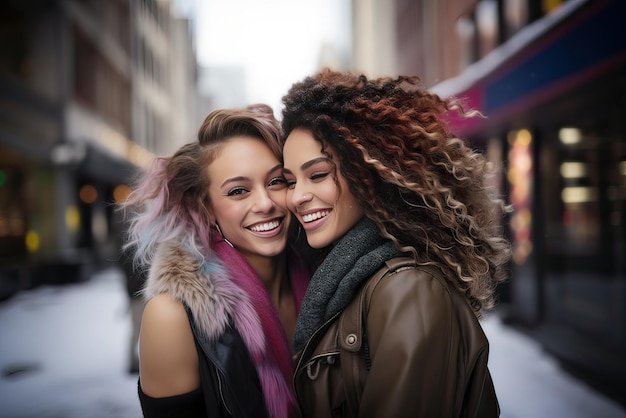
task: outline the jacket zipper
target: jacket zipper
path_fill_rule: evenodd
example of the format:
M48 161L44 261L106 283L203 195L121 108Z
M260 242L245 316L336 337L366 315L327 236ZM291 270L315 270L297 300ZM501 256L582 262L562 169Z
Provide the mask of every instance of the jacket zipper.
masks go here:
M223 389L223 380L220 372L217 367L215 367L215 371L218 382L218 389L219 393L222 403L227 411L229 415L233 415L225 399Z
M308 352L308 350L313 340L315 340L318 335L321 331L326 329L341 313L341 311L331 317L314 332L305 345L302 351L302 354L299 359L296 367L293 379L293 386L297 396L296 376L302 365L303 360Z
M329 352L322 354L317 355L308 360L305 367L306 368L309 379L314 380L317 378L319 371L320 366L323 359L326 359L326 363L330 365L335 363L334 357L339 355L340 353L338 350L333 352ZM316 364L315 372L312 372L312 366Z

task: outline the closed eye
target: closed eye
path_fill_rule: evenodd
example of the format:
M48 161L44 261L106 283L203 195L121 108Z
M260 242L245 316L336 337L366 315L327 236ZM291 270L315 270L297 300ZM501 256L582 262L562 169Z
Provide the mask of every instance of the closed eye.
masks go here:
M280 177L276 177L271 179L268 183L268 187L278 186L282 186L287 185L287 182L285 178L281 176Z
M327 172L323 172L325 173L316 173L310 176L310 179L314 181L316 180L320 180L325 178L331 173Z
M295 176L293 176L290 172L282 177L285 179L285 183L287 186L287 187L291 189L292 188L295 186L296 182Z

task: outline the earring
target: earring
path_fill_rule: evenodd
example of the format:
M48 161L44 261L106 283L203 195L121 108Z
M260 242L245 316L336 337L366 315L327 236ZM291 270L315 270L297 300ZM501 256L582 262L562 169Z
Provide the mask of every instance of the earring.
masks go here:
M233 244L228 240L225 238L218 224L216 223L215 225L216 229L221 237L230 247L234 248Z

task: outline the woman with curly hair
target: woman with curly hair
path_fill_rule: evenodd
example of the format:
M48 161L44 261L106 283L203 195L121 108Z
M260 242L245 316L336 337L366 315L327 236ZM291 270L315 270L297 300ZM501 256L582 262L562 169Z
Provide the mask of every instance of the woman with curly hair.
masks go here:
M505 268L511 252L501 230L500 215L509 208L485 185L490 167L485 158L450 133L441 116L455 105L419 88L418 77L378 78L326 70L293 85L283 99L282 125L285 139L283 151L285 177L288 183L287 204L304 228L309 244L325 253L310 282L296 326L294 344L298 359L295 374L295 391L305 417L498 417L499 407L488 367L488 342L479 322L482 311L493 307L495 284L505 279Z
M169 158L157 158L138 184L125 206L136 213L132 218L128 245L135 248L138 261L150 271L143 292L147 302L143 316L140 337L139 399L145 417L299 417L291 382L293 373L292 342L296 319L309 277L308 270L293 251L286 248L291 215L285 204L287 187L282 171L280 140L281 128L268 105L256 105L241 109L224 109L211 112L200 128L197 141L184 145Z

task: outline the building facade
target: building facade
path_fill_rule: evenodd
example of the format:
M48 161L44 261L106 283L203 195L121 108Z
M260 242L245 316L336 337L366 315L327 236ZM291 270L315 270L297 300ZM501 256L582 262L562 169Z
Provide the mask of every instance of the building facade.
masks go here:
M399 0L392 2L396 15L396 73L418 74L428 89L444 97L457 97L467 109L479 110L486 118L466 118L450 115L451 131L481 150L502 170L501 192L515 208L505 226L514 247L510 281L499 287L499 312L506 321L522 325L550 352L605 393L626 405L623 388L626 382L626 122L626 105L621 98L626 94L626 37L622 36L622 17L626 15L626 3L618 0L448 0L436 1Z
M193 140L193 111L186 112L194 106L195 58L190 34L185 33L185 21L171 16L169 0L90 0L11 0L0 3L0 183L0 295L45 282L61 282L85 279L93 271L115 260L112 218L114 203L125 197L131 182L153 155L169 152L178 145Z

